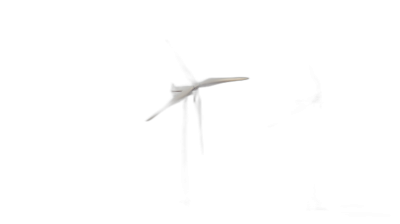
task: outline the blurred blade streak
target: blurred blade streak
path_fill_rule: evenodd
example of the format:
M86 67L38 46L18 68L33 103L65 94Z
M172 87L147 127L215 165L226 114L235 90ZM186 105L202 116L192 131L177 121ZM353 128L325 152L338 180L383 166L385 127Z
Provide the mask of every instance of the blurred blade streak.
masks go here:
M182 184L185 200L184 198L185 205L189 200L188 194L189 192L189 184L188 165L188 157L186 140L187 136L187 98L185 98L183 104L183 123L182 142L183 142L182 149Z
M316 88L315 94L305 99L301 100L296 100L296 102L299 106L292 110L291 113L293 115L298 113L302 111L308 107L314 105L318 105L320 109L321 107L322 109L321 98L321 87L319 79L318 79L313 70L311 66L309 66L310 74L311 77L315 84L315 88Z
M273 128L278 126L279 124L279 122L277 122L267 125L267 128Z
M298 106L291 111L293 112L290 112L290 116L292 116L300 113L304 111L308 108L308 105L304 103L299 103L301 104L297 105Z
M201 147L201 151L204 156L203 134L202 133L202 118L201 103L201 99L200 95L199 90L197 90L195 96L195 103L197 111L199 126L200 143Z
M167 43L170 47L174 53L176 58L180 65L187 78L192 84L196 83L196 81L194 77L183 61L179 55L172 46L168 40L166 40Z
M180 92L176 93L173 97L163 108L156 112L156 113L146 120L146 121L150 121L151 120L163 111L169 107L179 102L183 99L184 99L189 95L190 95L193 89L193 87L188 87L190 88L185 89Z
M322 90L321 82L319 81L318 77L315 73L313 68L310 63L309 65L308 63L308 72L310 75L312 80L313 80L315 88L316 91L319 92Z
M318 78L315 74L314 71L311 66L309 66L310 72L311 75L313 79L316 84L316 94L314 100L313 98L313 103L319 104L319 107L322 108L322 102L321 97L322 93L320 80Z
M210 78L203 81L198 84L199 87L205 87L219 84L229 82L237 81L241 81L249 79L250 78L244 77L231 77L229 78Z

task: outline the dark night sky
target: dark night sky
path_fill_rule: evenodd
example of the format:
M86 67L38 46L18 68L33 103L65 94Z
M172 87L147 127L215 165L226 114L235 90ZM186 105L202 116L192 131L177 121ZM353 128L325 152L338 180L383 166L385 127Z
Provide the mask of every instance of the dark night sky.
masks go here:
M249 76L249 81L225 84L202 90L206 159L199 157L195 111L189 100L188 144L192 193L206 203L214 200L237 205L267 201L284 206L288 203L300 209L308 196L311 180L316 178L321 184L321 198L329 204L341 204L352 200L369 204L390 203L394 195L395 184L393 132L389 130L391 104L381 99L393 90L382 86L388 82L375 74L382 69L383 62L376 53L378 47L361 38L361 31L350 28L324 27L320 24L303 24L285 26L272 26L236 27L192 29L181 36L164 28L150 38L139 37L137 33L123 29L124 25L107 25L88 29L83 26L80 31L64 32L68 37L63 36L58 43L65 52L63 59L53 59L55 71L61 71L57 78L62 94L55 97L55 106L48 114L61 122L49 124L56 131L61 125L63 130L51 134L58 149L54 163L61 169L54 169L56 179L71 187L76 194L91 198L103 191L104 198L124 203L131 200L150 201L156 204L172 205L181 198L179 181L182 104L173 106L148 123L143 122L170 100L170 83L186 84L173 56L163 41L168 37L199 81L211 77ZM295 106L294 100L312 95L314 88L307 69L308 62L312 64L322 83L324 98L323 110L310 109L294 117L287 116ZM271 130L265 126L279 120L282 124Z

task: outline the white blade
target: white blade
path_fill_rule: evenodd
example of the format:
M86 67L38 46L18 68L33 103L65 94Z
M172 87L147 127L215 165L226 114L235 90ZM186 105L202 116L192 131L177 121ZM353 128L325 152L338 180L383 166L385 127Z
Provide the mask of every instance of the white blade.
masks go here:
M277 126L278 126L279 122L278 120L277 122L267 125L267 128L273 128Z
M192 84L196 83L196 79L195 81L194 77L183 61L179 55L174 49L168 40L166 40L167 43L171 48L175 55L175 56L179 63L181 67L187 78L191 83Z
M188 164L188 156L186 144L186 137L187 129L186 131L187 123L187 98L185 98L183 104L183 126L182 139L183 143L182 148L182 175L182 185L184 193L185 200L183 201L187 206L190 201L189 196L189 183Z
M317 75L315 74L314 70L310 64L308 66L308 72L310 75L312 80L313 80L315 88L316 91L319 92L322 90L321 83L319 80Z
M304 103L297 105L297 107L293 109L291 113L289 114L291 115L295 115L300 113L304 111L308 108L309 105L308 105Z
M322 107L321 96L321 87L319 79L318 79L313 70L311 66L309 66L310 72L311 75L314 80L314 81L316 84L316 89L317 93L316 93L315 97L312 102L314 103L318 103L320 107Z
M201 151L203 155L204 153L203 139L202 128L202 119L201 104L201 100L199 90L197 90L194 95L195 105L197 110L199 125L199 133L200 137Z
M176 93L173 97L173 99L169 102L163 108L158 111L152 116L145 121L149 121L151 120L155 117L160 113L169 107L179 102L189 95L190 95L193 89L193 87L189 87L189 88L184 89L180 92Z
M210 78L203 81L199 83L198 87L205 87L219 84L227 82L237 81L241 81L249 79L246 77L232 77L230 78Z

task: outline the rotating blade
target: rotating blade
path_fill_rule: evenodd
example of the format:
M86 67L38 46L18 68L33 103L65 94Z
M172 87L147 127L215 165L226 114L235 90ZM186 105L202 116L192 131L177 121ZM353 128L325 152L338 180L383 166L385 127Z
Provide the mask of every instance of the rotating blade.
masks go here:
M196 82L195 78L194 77L183 61L179 55L172 46L168 40L166 40L167 43L170 47L174 53L176 58L180 65L180 66L185 74L185 75L187 78L191 83L191 84L195 84Z
M188 197L189 189L189 183L188 164L188 157L186 140L187 138L187 98L185 98L183 104L183 116L182 143L182 149L181 153L182 157L182 176L181 174L182 181L182 185L184 193L185 199L183 200L189 202L189 195Z
M202 119L201 102L201 98L199 92L199 90L198 89L195 93L194 97L195 99L195 105L197 110L199 130L199 135L200 139L201 151L203 155L204 153L203 137L202 130Z
M297 100L295 101L298 106L293 109L293 110L289 113L293 115L298 113L302 111L312 104L311 102L310 104L311 100L312 99L307 99L305 100Z
M155 117L160 113L169 107L179 102L184 99L192 93L193 87L189 87L189 88L184 89L180 92L177 92L169 102L162 108L149 118L145 121L149 121L151 120Z
M320 82L316 75L315 74L315 73L312 67L310 66L309 65L310 74L316 84L317 91L320 92L321 88Z
M206 87L215 85L223 83L237 81L241 81L249 79L250 78L244 77L231 77L229 78L210 78L203 81L198 84L199 87Z
M320 81L317 76L316 76L312 67L310 66L309 65L310 73L316 85L316 93L314 99L313 98L312 103L318 104L320 108L322 108L322 104L321 95L322 95L321 90L321 86Z

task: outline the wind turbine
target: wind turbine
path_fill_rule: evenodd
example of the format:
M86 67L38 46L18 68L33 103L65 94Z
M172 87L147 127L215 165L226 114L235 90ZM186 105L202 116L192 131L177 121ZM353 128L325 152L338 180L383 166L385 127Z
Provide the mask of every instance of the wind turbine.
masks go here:
M228 82L247 80L247 77L216 78L210 78L200 82L196 81L194 77L181 58L178 54L172 47L167 39L167 43L175 53L175 56L188 80L190 81L190 85L184 86L176 86L172 84L171 88L171 92L173 97L168 103L149 118L147 120L148 122L169 107L183 100L183 138L182 161L182 183L185 196L184 204L188 205L190 201L188 195L189 187L188 174L188 170L187 166L188 162L188 156L186 146L186 124L187 112L186 114L187 100L188 96L193 95L196 108L197 109L199 125L200 141L202 154L204 154L202 131L201 101L199 90L200 88L207 87Z
M315 74L311 66L309 66L310 74L310 75L314 82L316 86L316 90L315 94L311 96L306 99L300 100L301 99L296 100L296 102L298 105L298 107L294 109L291 113L291 114L295 114L300 112L310 105L315 105L315 104L319 105L320 108L322 108L321 97L322 94L320 81L319 80Z
M322 110L322 103L323 105L322 96L323 98L322 92L322 88L321 83L318 77L315 73L313 68L311 64L308 64L308 74L310 75L313 82L314 83L315 93L311 95L304 99L296 99L295 101L296 107L290 112L289 117L292 116L299 114L304 111L311 107L319 107L319 110ZM278 121L276 122L268 125L267 128L272 128L278 126L280 122Z
M322 108L322 88L321 83L318 77L315 73L313 68L311 64L308 64L308 72L314 84L315 93L311 95L304 99L295 99L296 106L290 113L287 118L287 119L291 116L296 115L306 110L310 107L318 106L320 111ZM312 183L312 195L307 202L306 211L329 211L329 210L317 196L317 185L315 179ZM280 121L276 122L268 125L267 128L273 128L279 125Z
M173 83L171 86L171 91L173 98L163 107L146 120L147 123L152 120L165 110L172 106L185 100L190 96L193 96L193 102L196 108L198 120L199 134L200 141L201 155L205 156L204 145L202 128L202 101L199 92L200 88L206 88L217 85L225 83L243 81L250 79L247 77L240 77L218 78L209 78L204 80L200 82L196 81L193 75L188 68L181 57L175 49L174 49L167 39L166 41L171 49L180 67L186 78L191 84L187 86L175 86ZM183 112L186 113L186 111Z

